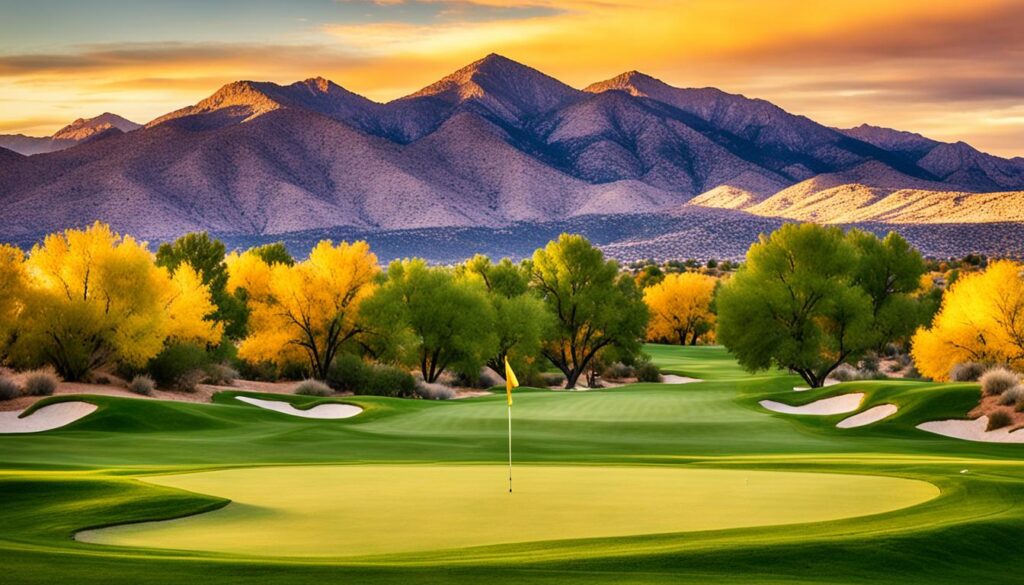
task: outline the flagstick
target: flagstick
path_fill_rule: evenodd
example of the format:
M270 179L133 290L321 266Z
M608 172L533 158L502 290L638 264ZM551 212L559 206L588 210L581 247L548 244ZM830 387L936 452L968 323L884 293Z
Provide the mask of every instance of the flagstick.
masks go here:
M508 445L509 467L509 493L512 493L512 429L511 408L511 404L508 407Z

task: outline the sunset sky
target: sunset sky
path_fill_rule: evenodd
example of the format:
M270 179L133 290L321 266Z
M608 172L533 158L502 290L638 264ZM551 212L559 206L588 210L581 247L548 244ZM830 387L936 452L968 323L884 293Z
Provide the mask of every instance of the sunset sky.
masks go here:
M865 122L915 131L940 140L963 140L994 154L1024 157L1024 0L835 0L831 1L773 0L566 0L294 0L287 2L243 0L153 2L116 0L0 2L0 133L49 134L76 118L111 111L140 122L195 102L232 80L249 79L289 82L320 75L369 98L384 101L407 94L488 53L498 52L580 88L634 68L681 87L711 86L770 100L789 110L841 128Z

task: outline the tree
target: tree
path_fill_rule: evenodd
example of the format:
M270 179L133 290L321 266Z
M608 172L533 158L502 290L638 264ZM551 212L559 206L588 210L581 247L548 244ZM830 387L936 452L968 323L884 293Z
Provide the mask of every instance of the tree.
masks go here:
M620 274L617 263L605 260L602 253L581 236L564 234L534 253L531 265L531 282L555 318L555 323L542 346L542 354L566 376L566 388L574 387L595 356L606 347L615 347L622 353L630 354L638 352L647 325L648 313L641 294L629 274Z
M873 321L871 296L854 281L858 263L857 250L838 228L808 224L800 225L788 224L768 236L764 236L748 250L746 263L720 291L717 299L718 317L718 338L736 357L741 365L751 371L780 367L796 372L812 387L819 387L833 370L842 363L856 359L878 339L871 330Z
M852 282L867 293L871 301L873 322L871 328L875 336L873 348L879 350L888 342L907 340L924 319L928 317L926 308L922 306L918 295L921 285L921 279L927 269L921 254L900 235L891 231L883 240L869 232L854 229L848 232L846 238L854 246L857 257Z
M535 358L539 356L541 341L552 321L546 306L529 287L530 274L527 266L514 264L508 257L494 265L485 255L478 255L456 268L459 278L480 282L485 289L495 315L494 330L497 340L497 352L486 360L486 365L499 374L504 375L504 359L508 359L516 372L525 371L533 367Z
M642 289L644 289L657 284L663 281L665 277L664 272L656 265L651 264L643 267L637 275L636 280L637 286Z
M15 324L22 307L27 278L24 263L24 254L18 247L2 244L0 248L0 364L5 359L7 348L15 331Z
M278 263L290 266L294 265L295 261L287 249L283 242L276 242L252 248L250 251L269 265Z
M226 250L224 244L204 232L187 234L170 243L165 243L160 246L156 254L156 263L172 272L184 263L199 273L203 283L208 287L215 306L210 318L224 323L225 335L232 339L238 339L244 335L246 315L244 301L227 292L228 273L225 258Z
M1004 365L1019 371L1024 369L1024 279L1022 273L1024 266L1012 261L992 261L983 272L964 273L945 294L931 327L918 329L912 340L912 355L919 371L925 376L941 381L948 380L953 366L965 362L977 362Z
M71 230L47 236L42 244L34 247L25 263L28 276L24 297L24 308L17 322L17 338L11 349L12 356L23 365L51 364L66 380L79 380L92 369L115 362L140 367L160 351L168 340L218 343L222 328L204 318L213 310L208 289L193 270L183 267L172 275L164 268L156 266L152 255L144 245L127 236L122 237L98 222L86 230Z
M668 274L662 282L644 289L644 300L648 307L651 317L648 327L648 338L654 340L674 340L681 345L696 344L698 338L712 329L715 317L710 309L718 280L713 277L697 273Z
M486 290L479 284L465 279L457 280L450 270L428 266L420 259L391 262L388 268L385 281L375 295L367 301L367 320L375 333L379 356L389 358L404 364L418 366L426 382L434 383L444 371L450 369L475 377L486 360L496 354L497 339L494 333L494 311L487 299Z
M244 289L250 311L249 334L239 345L239 357L256 361L269 361L279 366L305 358L317 380L326 379L330 365L343 345L362 331L359 316L360 304L373 293L378 272L377 259L366 242L342 243L337 246L326 240L318 243L312 250L307 260L291 265L283 262L267 263L256 251L230 255L227 260L229 271L228 290L232 292Z

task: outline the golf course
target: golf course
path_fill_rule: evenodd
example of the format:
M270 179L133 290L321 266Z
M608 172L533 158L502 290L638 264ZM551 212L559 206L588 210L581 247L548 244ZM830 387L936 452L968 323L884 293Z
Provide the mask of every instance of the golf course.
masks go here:
M444 401L365 396L327 398L223 390L209 404L87 395L55 396L36 403L34 411L60 401L85 401L98 408L67 426L44 432L0 435L0 554L4 583L178 583L208 579L226 583L482 583L911 583L1018 582L1024 566L1018 553L1024 518L1024 446L964 441L916 429L917 424L964 417L977 402L978 384L890 380L853 381L795 393L801 378L779 371L749 375L722 346L645 346L662 373L699 379L689 384L645 383L582 391L517 388L513 408L513 493L508 492L506 405L503 387L483 396ZM758 404L768 400L796 407L850 394L863 394L851 412L799 416L773 412ZM238 397L290 402L299 412L327 403L354 406L344 418L306 418L257 406ZM885 418L850 428L836 427L844 418L888 404Z

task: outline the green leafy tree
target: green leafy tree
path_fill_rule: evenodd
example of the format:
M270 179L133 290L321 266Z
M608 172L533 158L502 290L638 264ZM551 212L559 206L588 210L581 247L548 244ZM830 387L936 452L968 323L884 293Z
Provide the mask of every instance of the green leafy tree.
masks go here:
M187 234L170 243L165 243L160 246L156 254L156 264L168 269L172 273L183 263L192 267L200 276L203 283L209 288L212 300L216 308L210 318L223 323L225 336L235 340L244 337L247 313L244 301L227 291L228 273L225 257L226 251L225 246L221 241L211 238L206 232Z
M900 235L891 231L883 240L869 232L854 229L848 232L846 238L855 248L857 255L856 265L854 269L853 282L867 293L871 300L873 324L871 328L875 335L874 349L880 350L887 342L906 341L922 323L929 320L934 311L918 296L921 280L927 269L920 252L914 248Z
M819 387L831 372L842 363L855 360L877 343L872 296L867 292L860 279L868 280L863 272L872 263L860 260L861 250L876 247L864 245L860 234L847 238L840 229L809 224L799 225L789 224L762 238L748 250L746 263L720 291L716 303L718 314L718 338L736 357L741 365L752 371L781 367L796 372L812 387ZM891 297L880 288L874 290L880 303Z
M614 347L620 355L638 353L647 326L648 312L641 293L630 274L620 274L617 262L605 260L602 253L581 236L562 234L559 239L536 251L530 265L532 286L539 294L553 315L555 322L542 347L542 354L566 376L566 388L574 387L597 354L606 348Z
M363 316L372 337L368 343L380 357L419 367L425 381L434 383L442 373L449 369L468 376L476 376L484 363L496 353L497 345L494 310L488 301L486 290L480 284L455 278L453 272L444 268L430 267L421 259L391 262L383 283L362 305Z
M277 242L251 248L250 251L269 265L277 264L277 263L291 266L295 264L295 260L286 247L283 242Z
M541 340L552 324L551 316L546 306L529 286L530 272L524 264L516 264L506 258L494 265L485 255L478 255L457 268L457 274L460 278L481 283L487 291L487 297L493 308L495 317L494 331L498 341L496 353L487 359L486 364L500 375L504 375L504 361L507 357L516 372L526 372L535 369L536 358L540 356Z

